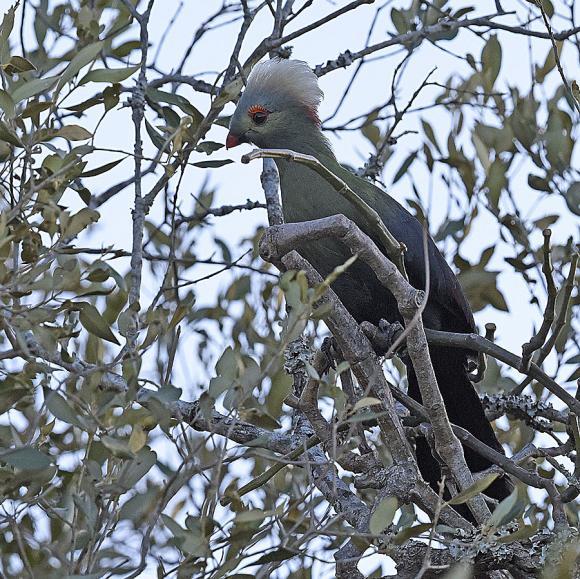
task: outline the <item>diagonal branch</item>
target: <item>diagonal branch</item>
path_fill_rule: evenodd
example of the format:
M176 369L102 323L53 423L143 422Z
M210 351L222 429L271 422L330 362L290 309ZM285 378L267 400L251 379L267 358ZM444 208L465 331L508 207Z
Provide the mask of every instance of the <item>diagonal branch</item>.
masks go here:
M262 257L268 261L276 260L302 243L329 237L337 238L372 269L379 280L391 293L397 301L401 313L407 325L411 324L415 313L423 298L423 292L417 292L375 245L372 240L353 223L342 215L338 215L313 221L287 224L269 228L261 240L260 249ZM436 450L450 469L462 490L473 484L473 478L465 462L462 446L453 433L431 363L427 342L421 318L412 327L407 340L407 346L418 380L422 396L433 426ZM489 511L482 498L477 496L470 504L478 521L483 523L489 515ZM346 351L345 358L350 361ZM288 267L288 263L283 259L284 264ZM367 343L366 336L363 343Z
M405 246L392 236L375 210L364 201L341 179L323 165L319 160L312 156L284 149L257 149L242 156L241 161L247 163L260 158L284 159L302 164L309 167L325 179L341 195L361 211L375 229L379 239L384 246L391 260L406 278L404 259Z

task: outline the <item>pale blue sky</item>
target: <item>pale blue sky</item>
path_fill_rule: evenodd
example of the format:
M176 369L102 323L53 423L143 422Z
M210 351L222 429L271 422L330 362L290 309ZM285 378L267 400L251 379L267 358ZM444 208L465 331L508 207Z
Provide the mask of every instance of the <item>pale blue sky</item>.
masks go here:
M197 193L205 179L217 192L214 204L238 204L248 199L262 200L259 162L243 165L236 161L250 147L246 145L231 151L220 150L211 158L233 158L236 163L211 171L189 168L182 188L184 203L190 193ZM362 49L377 3L365 6L292 43L294 47L293 57L308 61L311 67L337 57L342 51ZM536 308L529 306L527 291L518 277L507 273L500 276L500 286L511 310L507 315L489 307L475 315L479 325L492 321L498 325L497 340L502 345L519 354L521 344L529 339L533 325L539 319ZM391 73L403 56L399 55L370 64L365 68L336 120L344 120L366 111L385 100L390 93ZM207 34L195 48L184 71L212 82L215 72L225 69L240 24L233 24ZM186 0L157 62L167 73L179 59L197 26L222 3L215 0ZM444 83L452 72L465 74L468 64L424 42L408 68L399 98L403 105L433 67L438 67L432 79ZM102 218L89 241L92 246L111 245L130 250L132 190L128 189L100 208ZM527 37L501 33L503 63L497 87L505 91L506 81L526 91L530 81ZM532 211L536 217L551 213L567 214L553 228L555 240L561 242L576 232L578 223L569 214L562 199L554 197L534 206L535 194L526 185L527 173L523 169L516 194L523 209ZM96 144L132 152L133 130L129 108L119 108L105 119L97 134ZM234 258L246 249L235 250L238 241L251 235L257 226L266 224L265 211L252 211L213 220L217 233L232 244ZM188 349L194 346L195 337L189 336L182 346L182 357L176 365L176 384L184 389L184 399L195 397L199 392L189 380L192 375L196 385L202 385L212 369L192 367ZM330 137L338 158L354 166L361 166L371 151L371 145L357 131ZM463 257L477 262L482 249L497 243L498 230L494 219L485 214L478 222L463 250ZM320 80L326 97L321 110L322 119L333 111L352 72L353 67L328 74ZM151 53L155 52L160 37L178 5L177 0L163 0L155 3L150 26ZM409 135L401 139L384 175L387 185L404 158L421 142L421 135ZM242 61L271 29L270 13L265 9L250 30L241 55ZM469 31L462 31L455 40L444 44L445 48L463 55L468 50L478 59L483 43ZM288 32L324 15L347 2L317 1ZM214 278L197 286L198 304L213 303L217 291L228 283L227 276ZM90 185L96 195L116 178L125 178L134 168L129 158L108 176L91 179ZM432 221L434 231L445 215L448 194L441 182L434 186ZM447 135L448 117L436 108L424 115L438 132ZM209 97L184 87L180 92L204 113L209 107ZM403 177L389 193L404 205L410 194L409 181ZM564 51L563 64L571 79L578 74L577 53ZM143 307L157 290L160 280L145 276ZM392 31L387 8L376 28L374 40L385 38L385 30ZM548 41L534 40L532 52L541 63L551 47ZM502 257L513 255L509 247L502 245L491 265L497 269L507 269ZM418 107L431 102L441 91L433 87L424 91L417 100ZM197 254L209 256L214 250L208 234L203 233ZM426 200L429 183L425 171L414 165L416 181L423 186ZM94 155L89 167L97 166L120 155L113 153ZM421 115L410 115L400 126L400 130L416 129ZM207 139L225 142L226 130L215 126ZM530 4L504 0L505 8L525 12ZM494 1L476 2L480 14L494 12ZM549 94L560 81L556 71L549 78ZM152 218L161 215L162 203L159 197L152 211ZM83 101L83 90L71 97L71 103ZM398 0L391 6L404 7L409 3ZM127 39L137 38L134 30L126 34ZM155 154L152 145L147 145L146 154ZM145 190L154 179L145 178ZM502 22L512 23L511 17L503 17ZM77 204L74 193L67 200ZM542 242L539 230L534 240ZM123 271L122 261L114 262ZM1 9L10 4L3 0ZM555 28L562 29L556 19ZM466 3L453 2L457 7Z

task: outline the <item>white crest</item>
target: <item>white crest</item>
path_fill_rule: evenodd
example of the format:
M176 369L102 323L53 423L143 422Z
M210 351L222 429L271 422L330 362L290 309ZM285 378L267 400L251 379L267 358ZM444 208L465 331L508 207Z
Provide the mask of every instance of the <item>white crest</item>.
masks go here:
M248 77L246 90L250 92L257 92L283 98L288 101L298 103L304 106L315 114L323 97L323 93L318 85L318 79L306 62L298 60L289 60L276 58L256 64Z

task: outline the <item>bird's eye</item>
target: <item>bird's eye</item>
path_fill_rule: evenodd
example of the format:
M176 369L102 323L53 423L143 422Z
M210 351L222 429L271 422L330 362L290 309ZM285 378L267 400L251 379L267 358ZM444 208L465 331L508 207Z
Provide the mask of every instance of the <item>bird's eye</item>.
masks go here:
M264 108L260 106L254 106L249 109L248 113L253 122L257 125L263 125L266 121L268 117L269 112Z
M255 124L260 125L264 124L267 118L267 113L261 112L257 112L253 114L252 119Z

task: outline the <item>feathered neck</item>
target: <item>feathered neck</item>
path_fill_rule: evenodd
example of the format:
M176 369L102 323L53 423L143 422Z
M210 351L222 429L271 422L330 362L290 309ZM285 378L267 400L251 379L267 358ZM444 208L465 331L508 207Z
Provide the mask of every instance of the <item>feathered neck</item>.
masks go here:
M324 157L335 158L332 148L329 141L318 126L313 120L307 117L302 112L295 115L293 124L273 137L271 147L289 149L299 153L311 155L322 161Z

